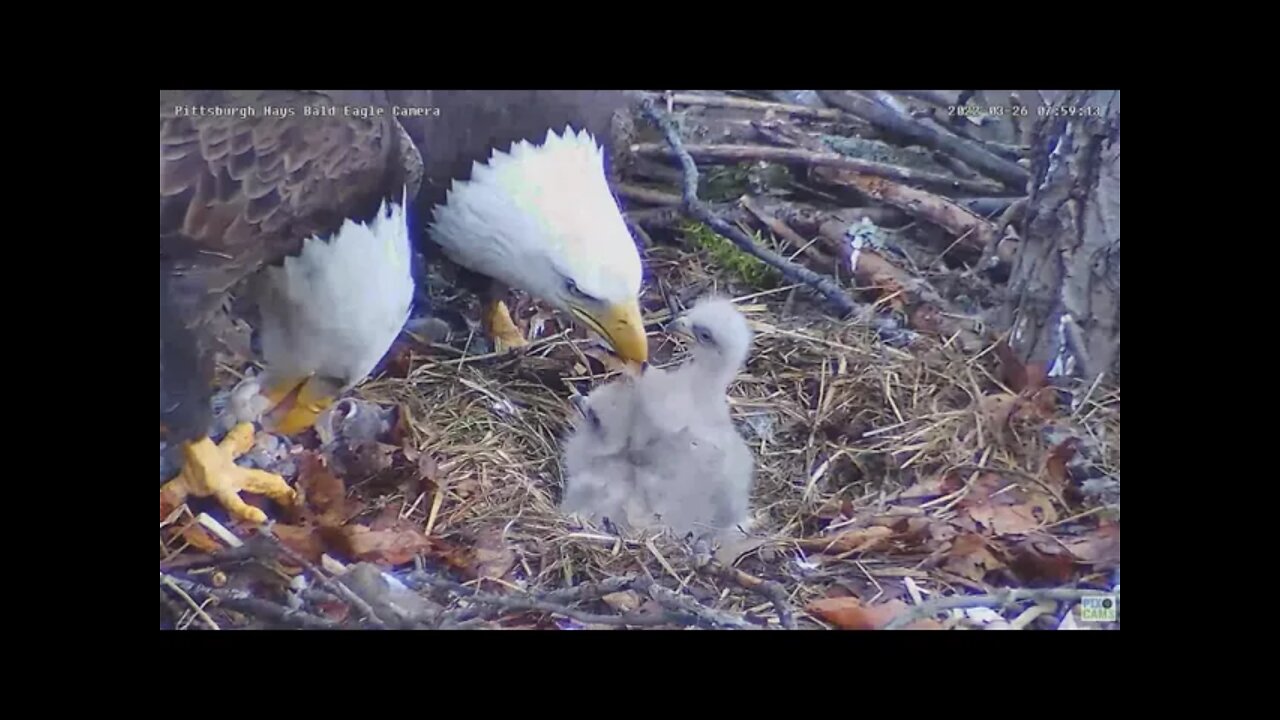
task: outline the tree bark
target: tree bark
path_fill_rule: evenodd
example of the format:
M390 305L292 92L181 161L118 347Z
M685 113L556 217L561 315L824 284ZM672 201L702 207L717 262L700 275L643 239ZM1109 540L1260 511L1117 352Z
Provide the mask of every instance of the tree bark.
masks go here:
M1044 109L1053 111L1038 119L1033 134L1032 171L1027 212L1019 229L1024 243L1011 272L1009 298L1002 317L1004 327L1012 328L1010 345L1015 354L1026 364L1041 364L1051 377L1075 376L1091 382L1101 374L1117 380L1120 337L1120 91L1074 91Z

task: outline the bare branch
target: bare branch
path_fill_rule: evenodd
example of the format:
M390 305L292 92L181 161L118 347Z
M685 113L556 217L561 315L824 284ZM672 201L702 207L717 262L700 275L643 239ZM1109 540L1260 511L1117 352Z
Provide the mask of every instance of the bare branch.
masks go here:
M523 597L498 595L481 592L452 581L432 576L425 572L418 571L410 574L406 580L411 584L423 585L447 591L467 598L470 602L509 611L540 612L565 616L586 624L622 626L649 627L671 624L671 618L665 616L633 613L617 616L592 614L570 607L569 603L629 588L634 580L630 577L614 578L599 584L583 586L549 594L543 597L528 595ZM440 617L441 627L458 627L474 618L476 613L446 613Z
M386 624L366 601L356 594L340 581L329 578L317 568L308 560L284 544L267 528L257 528L258 535L268 540L275 550L284 554L304 568L319 580L329 590L357 609L371 624L380 629L387 629Z
M200 599L215 598L219 605L238 610L285 625L307 629L340 629L339 624L311 614L255 598L244 591L210 588L191 581L160 573L161 584L169 582L195 597Z
M647 578L642 578L633 583L635 588L647 594L665 608L676 613L689 615L698 620L700 624L712 627L726 627L740 629L758 629L758 627L743 619L730 614L703 606L691 597L679 594L660 585Z
M974 195L997 196L1011 192L1000 185L985 181L964 180L947 175L916 170L894 165L855 158L833 152L825 153L798 148L757 145L687 145L682 148L692 157L700 162L729 163L758 160L815 167L833 167L903 182ZM633 146L632 151L640 157L679 157L673 149L658 143L644 143Z
M699 106L756 110L764 112L771 111L796 117L827 120L837 120L844 116L843 111L827 108L816 108L784 103L762 101L726 96L712 96L687 93L676 93L671 96L673 105Z
M907 115L901 114L891 107L849 92L819 91L820 96L828 103L858 116L887 131L895 133L913 142L951 154L979 172L996 179L1013 189L1025 192L1031 175L1027 170L977 145L919 122Z
M643 112L663 131L672 150L680 160L684 170L683 200L686 212L696 219L704 223L746 252L776 268L791 281L804 283L815 288L838 309L842 317L847 317L855 311L856 305L834 282L808 269L790 262L766 249L758 247L752 239L739 230L715 215L697 197L698 171L693 159L685 149L677 130L668 117L658 111L651 99L646 99L642 105Z

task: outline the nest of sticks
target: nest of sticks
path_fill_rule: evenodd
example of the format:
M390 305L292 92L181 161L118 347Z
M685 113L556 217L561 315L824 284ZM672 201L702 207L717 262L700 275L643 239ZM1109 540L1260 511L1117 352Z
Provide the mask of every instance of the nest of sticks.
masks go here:
M592 341L533 302L517 304L515 316L538 339L518 353L475 352L476 338L465 332L430 341L406 333L376 375L334 410L323 431L293 444L261 433L254 464L283 473L299 490L298 508L263 506L274 521L264 528L237 527L210 501L161 508L162 627L610 628L937 628L1062 626L1081 597L1107 593L1119 582L1119 387L1049 385L1012 359L998 337L961 342L961 332L911 332L911 308L894 308L883 288L858 286L855 272L832 282L873 312L834 318L824 293L782 271L752 274L699 234L709 226L685 221L645 232L648 281L643 301L655 365L679 363L685 349L662 329L675 313L710 291L734 298L756 332L752 355L729 392L733 417L756 455L753 540L736 547L706 548L658 531L628 535L579 523L556 510L563 486L560 450L573 410L568 398L612 379L607 357ZM751 241L775 256L804 257L793 241L762 224ZM243 376L243 366L226 368L226 388Z

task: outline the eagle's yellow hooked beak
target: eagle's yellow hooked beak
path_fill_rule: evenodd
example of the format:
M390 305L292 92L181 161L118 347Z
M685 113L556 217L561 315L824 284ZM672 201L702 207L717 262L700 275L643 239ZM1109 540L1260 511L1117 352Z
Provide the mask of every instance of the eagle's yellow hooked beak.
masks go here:
M608 306L597 314L580 308L574 307L574 315L608 342L615 353L633 374L639 374L646 366L649 353L648 342L638 300L632 300L625 303Z

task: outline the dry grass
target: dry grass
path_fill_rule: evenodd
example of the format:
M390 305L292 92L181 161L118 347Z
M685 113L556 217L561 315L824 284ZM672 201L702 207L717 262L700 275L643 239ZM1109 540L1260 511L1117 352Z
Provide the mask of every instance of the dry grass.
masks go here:
M752 358L731 389L732 410L758 459L754 503L766 542L740 558L739 566L755 576L781 582L798 608L837 585L878 597L905 596L904 577L927 591L985 587L939 569L936 553L884 550L821 552L831 537L893 509L904 489L958 472L970 485L980 472L993 472L1031 488L1047 487L1045 464L1049 443L1037 432L999 432L980 399L1002 392L992 352L967 358L943 341L926 339L909 351L884 346L869 330L826 319L787 288L754 294L730 287L708 287L713 276L698 255L667 247L653 249L648 267L667 287L690 288L721 292L744 299L739 305L757 332ZM555 510L562 486L558 448L569 418L571 385L584 392L610 377L590 372L586 352L590 343L575 330L534 344L524 357L459 357L453 352L414 358L409 376L371 381L359 391L367 400L399 406L409 422L413 443L440 458L442 497L402 498L404 513L437 535L463 544L495 532L516 555L515 585L542 592L631 572L669 580L721 610L771 614L769 602L737 585L698 569L690 549L668 536L621 539L595 528L577 527ZM1067 425L1100 441L1105 474L1119 476L1119 392L1095 388ZM682 350L655 327L650 340L659 366L678 361ZM952 517L963 490L911 510L944 520ZM1055 493L1057 524L1042 529L1051 533L1084 511ZM663 308L664 299L652 281L645 308ZM653 328L670 318L661 309L646 318Z

